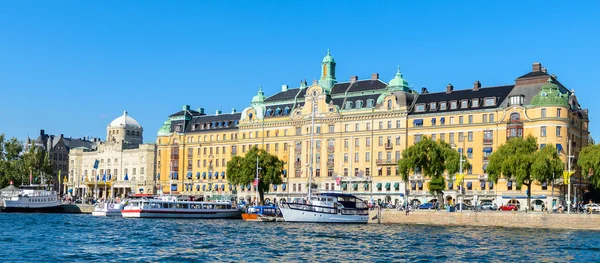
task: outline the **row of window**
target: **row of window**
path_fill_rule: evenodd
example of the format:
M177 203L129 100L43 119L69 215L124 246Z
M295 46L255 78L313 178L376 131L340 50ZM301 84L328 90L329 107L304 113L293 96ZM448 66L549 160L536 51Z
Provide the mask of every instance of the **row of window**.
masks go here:
M495 122L495 115L491 113L489 114L482 114L482 117L481 122L484 123L491 123ZM423 127L423 119L414 119L413 122L413 126L416 127ZM468 115L466 124L473 124L474 122L474 115ZM458 116L458 124L460 125L465 124L465 116ZM442 126L446 125L446 117L439 117L439 122L440 126ZM453 125L456 124L455 121L455 117L453 117L455 116L449 117L449 125ZM436 126L438 122L436 118L431 118L431 126Z
M363 100L356 100L355 102L351 101L346 101L344 107L344 109L348 110L353 108L353 105L355 109L360 109L364 107L364 103ZM373 107L374 103L374 99L367 99L366 102L366 107L368 108Z
M479 108L481 99L479 98L475 98L473 99L453 100L448 102L444 101L440 102L431 102L427 104L422 103L415 105L415 112L423 112L427 110L427 107L431 111L442 111L450 109L450 110L454 110L459 108L459 102L460 104L460 109ZM483 107L493 106L497 105L496 104L496 98L494 97L483 98Z
M145 171L145 167L142 167L138 169L136 168L132 168L131 170L132 174L129 174L129 169L124 167L123 171L123 175L129 175L127 176L133 175L137 175L138 170L140 175L144 175ZM118 176L119 174L119 169L113 169L111 174L111 169L99 169L99 171L98 175L104 175L105 171L108 175L109 174L112 176ZM92 168L91 173L92 176L96 176L96 171L98 170L93 169ZM88 177L88 170L84 170L84 176ZM73 174L74 170L71 170L71 174Z
M545 126L541 126L540 129L540 137L546 137L547 135L547 127ZM557 137L560 137L562 133L562 127L560 126L556 126L555 129L555 133Z
M493 142L493 131L489 130L485 130L487 131L483 131L484 144L485 143L489 143ZM449 132L448 134L449 139L448 142L452 144L455 140L455 132ZM473 140L474 133L472 131L468 131L466 137L467 141L472 142ZM463 132L457 132L458 136L458 142L463 142L465 139L465 133ZM414 137L414 143L418 143L422 138L423 134L415 134ZM439 140L444 141L446 141L446 133L439 133ZM437 134L433 133L435 134L431 134L431 139L433 140L437 140L438 138Z

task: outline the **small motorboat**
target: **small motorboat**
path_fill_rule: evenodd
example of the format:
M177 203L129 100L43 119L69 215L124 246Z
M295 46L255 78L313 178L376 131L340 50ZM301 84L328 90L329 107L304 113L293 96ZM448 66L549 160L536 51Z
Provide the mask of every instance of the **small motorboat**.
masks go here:
M123 209L127 203L128 202L124 200L120 202L105 202L99 203L97 204L95 209L92 213L93 216L122 216L122 211Z
M242 214L242 219L245 221L251 221L270 222L281 221L277 218L281 218L281 214L278 208L274 206L252 206L247 209L247 212Z

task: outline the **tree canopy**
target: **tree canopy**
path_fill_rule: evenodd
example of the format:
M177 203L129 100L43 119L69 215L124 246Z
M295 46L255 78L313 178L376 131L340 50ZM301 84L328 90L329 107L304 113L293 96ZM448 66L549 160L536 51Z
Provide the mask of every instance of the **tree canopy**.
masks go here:
M446 170L450 176L459 171L460 163L460 153L452 149L451 145L443 141L437 142L423 135L421 140L415 144L409 147L402 153L402 157L398 164L399 172L405 182L408 182L410 173L417 170L422 172L423 176L430 178L429 189L432 194L440 194L446 187L443 175ZM465 157L463 158L464 163L462 168L467 169L471 166Z
M234 156L227 164L228 181L234 185L240 185L243 187L254 182L256 175L257 158L258 156L259 176L258 190L260 197L260 202L264 204L264 193L269 191L269 186L272 184L281 184L284 164L285 163L276 156L256 147L253 147L246 153L244 157L238 156Z
M579 158L577 164L582 170L582 174L589 176L590 183L596 188L600 188L600 144L592 144L594 145L589 145L583 148L579 154Z
M24 147L22 143L15 138L7 139L4 134L0 134L0 187L6 187L11 180L15 185L28 184L29 182L29 172L33 173L35 182L40 182L40 176L48 175L52 174L52 164L46 151L41 147L33 145L27 152L23 152Z

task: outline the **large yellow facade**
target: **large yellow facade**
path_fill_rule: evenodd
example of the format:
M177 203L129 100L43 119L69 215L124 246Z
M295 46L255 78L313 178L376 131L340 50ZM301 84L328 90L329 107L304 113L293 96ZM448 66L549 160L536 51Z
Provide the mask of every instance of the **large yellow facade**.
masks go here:
M484 170L488 156L511 136L536 136L541 147L549 143L560 148L561 158L566 162L570 138L572 154L576 157L589 140L587 111L580 108L575 96L559 83L554 76L549 76L539 63L534 64L532 72L518 78L514 84L500 87L481 88L479 81L469 90L456 90L449 84L445 92L430 93L424 88L420 94L411 90L399 71L388 84L380 80L378 74L373 74L370 79L362 80L352 76L349 82L338 83L335 77L335 62L329 54L323 59L321 77L310 85L302 81L300 88L290 89L284 85L282 91L269 97L264 96L261 89L253 99L250 106L241 112L205 114L203 109L192 110L187 106L181 111L170 116L161 129L157 137L159 184L163 191L190 195L207 196L235 194L242 199L255 196L254 186L230 186L227 181L226 164L234 155L243 155L252 147L257 146L285 160L284 184L272 187L267 197L273 199L300 197L307 193L308 175L312 173L313 183L318 190L337 190L355 194L369 200L396 203L407 201L426 202L434 198L427 189L428 180L416 172L405 185L398 173L397 164L403 150L424 136L446 141L465 154L473 167L466 172L464 197L467 202L491 200L499 204L515 199L523 203L527 188L517 189L516 184L503 179L496 183L490 183ZM564 200L565 187L561 179L543 184L537 183L531 188L535 203ZM455 184L450 179L448 188L444 193L444 202L456 202L460 195ZM546 101L548 88L565 98L558 103ZM578 186L586 181L584 176L577 172L574 177Z

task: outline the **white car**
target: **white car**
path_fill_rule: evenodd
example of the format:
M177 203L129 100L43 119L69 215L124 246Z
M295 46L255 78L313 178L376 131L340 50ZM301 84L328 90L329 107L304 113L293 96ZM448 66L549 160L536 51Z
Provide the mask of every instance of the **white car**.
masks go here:
M584 207L585 211L589 211L591 208L592 213L600 213L600 205L595 203L593 204L586 204Z

